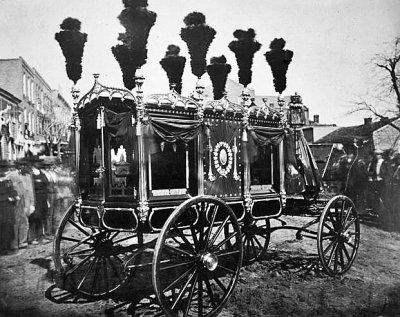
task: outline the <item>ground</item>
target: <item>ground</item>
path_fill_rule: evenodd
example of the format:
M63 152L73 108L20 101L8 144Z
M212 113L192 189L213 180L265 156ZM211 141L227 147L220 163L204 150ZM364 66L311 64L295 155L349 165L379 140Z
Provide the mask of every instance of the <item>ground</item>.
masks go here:
M232 297L220 315L224 317L233 316L400 316L400 233L383 231L374 226L362 224L360 248L355 263L348 273L343 278L332 278L323 273L319 268L316 256L316 242L310 239L296 240L294 231L283 230L272 233L270 246L266 255L262 260L243 268L239 280ZM15 255L0 256L0 316L107 316L129 316L129 312L137 316L153 316L160 313L159 307L150 300L144 300L133 307L125 302L117 303L111 300L92 302L66 295L54 286L54 266L52 260L52 244L29 247ZM309 217L296 217L286 216L282 218L291 225L299 225L308 221Z

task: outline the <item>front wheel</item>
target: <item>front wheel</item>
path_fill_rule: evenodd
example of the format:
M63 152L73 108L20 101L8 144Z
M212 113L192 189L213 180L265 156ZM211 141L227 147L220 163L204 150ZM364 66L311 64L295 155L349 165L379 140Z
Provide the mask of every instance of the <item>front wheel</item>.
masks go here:
M170 215L165 224L156 243L152 269L152 278L154 290L161 307L167 316L214 316L218 314L230 297L237 282L242 260L242 244L239 224L231 208L218 198L206 196L192 198L183 203ZM223 234L225 228L230 225L234 228L233 232L227 237Z
M354 204L350 198L342 195L334 197L328 202L323 211L320 218L317 239L318 254L323 268L326 273L331 276L341 275L347 272L353 264L358 250L360 238L360 224L359 217Z

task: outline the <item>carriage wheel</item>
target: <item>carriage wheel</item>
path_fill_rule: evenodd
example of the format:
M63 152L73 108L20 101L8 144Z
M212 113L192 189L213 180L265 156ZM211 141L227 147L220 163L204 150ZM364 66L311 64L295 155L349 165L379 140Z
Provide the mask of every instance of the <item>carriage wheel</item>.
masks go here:
M156 243L152 271L152 281L155 292L161 307L168 316L215 316L223 307L231 295L238 279L242 258L242 245L239 224L232 210L220 199L209 196L203 196L190 199L179 206L170 216L164 226ZM234 230L227 238L222 233L228 225L233 226Z
M268 248L270 240L270 219L254 219L250 218L245 218L243 223L241 227L243 250L243 264L246 265L250 264L263 258ZM228 226L225 231L225 237L229 236L232 232L232 226Z
M76 221L75 207L71 206L67 211L63 218L57 231L54 243L54 258L55 268L57 275L57 283L59 287L86 298L95 299L103 298L107 297L120 287L123 281L122 273L124 260L129 256L136 246L137 241L136 234L129 232L124 232L101 229L94 229L83 227L77 219Z
M328 275L332 276L341 275L348 271L355 259L359 245L360 235L360 224L359 217L354 204L348 197L340 195L332 198L325 207L320 219L317 238L318 254L324 270Z

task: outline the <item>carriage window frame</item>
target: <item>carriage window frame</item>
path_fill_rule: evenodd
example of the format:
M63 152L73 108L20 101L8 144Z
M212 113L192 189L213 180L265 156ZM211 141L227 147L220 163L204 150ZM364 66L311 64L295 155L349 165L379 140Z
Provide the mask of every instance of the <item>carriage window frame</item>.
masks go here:
M195 166L194 164L195 160L192 153L195 147L195 141L193 140L188 143L184 143L183 141L170 142L166 142L155 137L153 144L147 144L146 148L147 180L149 199L156 199L160 197L173 196L181 196L187 197L191 195L194 188L194 184L192 180ZM176 146L177 154L180 148L185 147L184 155L184 163L185 169L184 180L185 186L170 188L153 188L158 186L154 182L154 175L155 175L153 167L157 161L152 158L152 155L161 153L164 151L170 151ZM155 152L154 150L154 146L159 147L159 151ZM161 150L162 146L164 150ZM180 151L181 154L184 151ZM182 166L183 162L181 162Z
M106 193L107 198L111 199L116 199L121 198L130 200L138 198L139 176L139 168L137 144L136 139L132 137L132 145L131 149L121 144L115 153L118 158L122 158L118 155L121 145L124 151L124 153L122 162L113 162L111 152L113 149L111 142L113 137L115 139L106 129L106 133L105 148L106 152L105 163L107 172ZM127 187L121 189L121 194L116 194L112 193L113 173L118 178L125 178L125 182L126 186L130 181L133 186L131 187L125 186ZM121 175L119 176L115 174L119 168L120 167L119 172ZM131 180L127 180L129 176ZM130 137L126 135L125 138ZM130 170L126 170L127 167Z
M269 144L260 146L253 143L250 149L250 155L256 153L258 157L259 157L257 161L252 161L251 158L249 164L250 166L249 185L249 189L251 194L271 193L275 193L278 191L279 183L279 145ZM267 164L263 164L260 168L267 172L269 175L268 183L263 182L258 184L252 184L254 180L254 175L255 169L253 164L257 162L263 162L259 156L259 151L264 149L268 147L269 156Z

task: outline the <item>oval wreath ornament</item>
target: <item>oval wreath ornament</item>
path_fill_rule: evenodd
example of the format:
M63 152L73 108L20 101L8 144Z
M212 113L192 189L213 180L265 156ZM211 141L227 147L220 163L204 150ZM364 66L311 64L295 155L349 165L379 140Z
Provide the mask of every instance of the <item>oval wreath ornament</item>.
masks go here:
M215 168L220 175L224 177L228 177L227 176L230 172L232 168L233 160L233 153L231 148L228 143L224 142L221 141L216 144L213 151L214 163Z

